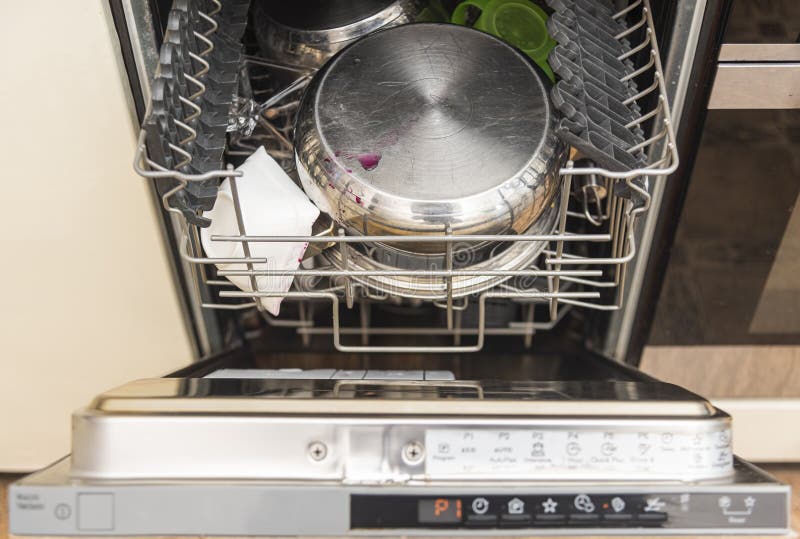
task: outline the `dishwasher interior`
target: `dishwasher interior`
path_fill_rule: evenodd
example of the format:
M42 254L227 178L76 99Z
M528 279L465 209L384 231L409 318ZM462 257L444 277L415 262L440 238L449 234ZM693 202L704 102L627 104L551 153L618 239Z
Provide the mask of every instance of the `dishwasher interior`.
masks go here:
M486 341L519 341L526 350L568 316L580 319L582 338L603 339L605 314L624 308L628 268L637 251L635 232L649 208L652 186L677 168L678 156L651 8L641 1L613 13L611 4L568 2L563 4L564 20L583 25L591 13L582 9L601 6L619 34L605 39L620 43L618 57L607 60L622 71L618 80L609 77L586 51L586 82L579 82L579 39L565 26L560 34L568 45L559 68L582 90L583 106L566 91L558 93L562 108L573 114L567 123L582 125L571 136L602 161L602 165L576 151L556 170L559 186L545 227L526 235L510 230L492 234L454 233L444 224L420 237L401 230L366 226L362 230L322 213L309 235L293 237L309 245L297 270L270 267L270 262L253 254L269 243L286 242L293 236L247 232L239 200L233 199L236 226L226 235L210 232L209 243L229 252L236 243L243 247L231 258L208 256L200 236L209 224L202 211L210 209L221 178L235 184L237 172L223 168L223 162L236 166L261 146L299 183L292 135L300 100L315 70L280 63L261 54L254 28L244 30L237 79L239 90L228 105L219 105L216 93L208 99L180 68L180 54L173 53L158 67L188 95L170 96L170 84L152 86L163 104L178 100L176 109L158 105L140 135L136 166L139 173L156 181L162 204L173 217L177 248L192 306L204 312L191 322L205 338L201 350L222 350L246 328L281 335L269 345L368 353L435 352L469 353L482 350ZM442 250L438 257L403 256L403 247L412 243ZM223 115L227 131L215 140L202 118ZM280 316L273 316L263 306L265 298L283 297ZM608 56L609 43L587 41L585 50ZM366 196L336 185L337 189L369 206ZM358 166L357 156L343 155L345 166ZM289 292L279 287L286 276L294 279ZM238 290L230 281L255 283ZM475 247L488 243L492 246L487 254ZM198 63L197 75L213 68ZM162 148L166 132L175 138ZM191 106L179 100L194 96ZM562 80L554 89L569 88ZM390 234L394 249L385 247ZM612 97L610 87L623 94ZM176 172L164 170L167 161Z
M680 13L667 1L552 0L527 13L545 24L549 56L510 46L477 30L482 15L448 2L368 1L333 3L309 1L303 14L279 3L238 0L176 0L171 6L121 1L118 14L127 24L122 36L147 102L133 167L151 183L162 214L185 314L202 360L165 378L135 381L104 393L73 415L73 454L10 488L11 529L17 534L444 535L787 533L789 488L733 455L730 417L698 395L649 377L604 353L623 338L638 298L635 266L657 186L680 166L672 108L682 66L665 73L665 57L682 56ZM459 176L442 196L412 201L417 191L388 172L454 158L440 153L427 163L412 151L420 136L440 150L453 138L463 147L455 155L490 175L517 157L496 147L499 157L469 153L473 141L497 133L510 143L526 138L506 130L520 118L487 101L503 97L498 80L517 78L541 84L514 89L546 118L524 135L538 143L536 159L528 160L478 218L461 213L484 191L467 192ZM280 168L322 210L306 233L279 233L254 217L244 169L257 153ZM506 59L462 75L447 55L461 54L471 39ZM381 220L376 217L387 199L414 212L412 220ZM344 126L381 144L332 147ZM283 268L272 258L277 246L301 246ZM403 93L404 83L381 73L388 65L394 77L408 76L417 94ZM325 16L339 19L334 33L317 20ZM369 109L354 120L336 110ZM362 20L347 18L366 5L370 15ZM658 49L661 36L670 36L669 54ZM494 3L474 2L485 15ZM468 94L484 77L492 83Z

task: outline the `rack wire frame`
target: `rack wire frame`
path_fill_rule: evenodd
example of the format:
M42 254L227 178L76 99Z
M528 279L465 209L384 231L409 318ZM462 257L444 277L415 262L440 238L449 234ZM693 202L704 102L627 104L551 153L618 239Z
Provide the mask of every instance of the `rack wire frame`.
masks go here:
M632 128L652 119L652 136L628 150L645 152L650 162L646 167L624 171L578 166L572 159L560 170L561 198L555 230L551 234L483 235L352 236L340 228L335 235L287 236L264 236L245 233L236 183L240 174L230 164L224 169L194 175L168 169L148 157L145 130L140 130L133 168L141 177L158 182L168 179L177 183L160 197L165 210L178 216L181 226L179 245L180 255L192 268L192 281L199 298L209 295L202 290L215 289L218 299L205 297L202 308L234 311L258 309L270 325L292 327L306 344L312 335L331 334L335 348L343 352L475 352L482 349L487 335L519 335L529 347L535 332L553 328L571 307L608 311L620 309L623 300L627 267L637 254L635 231L636 220L649 209L651 182L662 181L679 167L679 158L649 0L636 0L614 15L614 19L635 16L637 22L615 37L620 40L643 28L645 38L618 59L623 60L649 48L648 60L621 81L639 77L653 81L624 104L640 103L649 97L656 104L625 127ZM238 235L210 237L212 241L241 243L244 257L214 258L202 255L197 227L187 222L181 211L170 206L170 199L190 183L212 179L229 179L239 230ZM381 328L370 325L369 304L395 300L393 294L378 290L354 278L371 276L441 278L443 296L429 301L446 311L446 328ZM296 94L306 86L314 73L248 56L247 63L296 73L295 80L256 106L255 133L237 137L228 149L229 154L245 155L262 144L276 160L294 159L288 135L292 114L297 105ZM446 248L445 268L436 270L361 270L348 267L348 254L356 242L445 242ZM494 267L480 269L454 268L454 244L485 242L547 242L537 264L521 269ZM340 248L344 267L300 267L296 270L255 268L268 261L251 255L250 244L261 242L305 242L314 247ZM547 286L518 287L508 281L474 294L478 308L478 322L475 328L462 328L461 315L473 299L453 297L454 277L491 276L545 280ZM443 346L370 346L370 336L392 334L425 335L450 335L453 344ZM500 328L486 327L486 300L500 299L522 303L523 318ZM295 319L274 318L265 311L260 300L274 296L299 303L299 317ZM258 289L257 276L275 277L291 276L295 279L289 292ZM343 298L346 308L361 305L360 327L341 327L340 307ZM177 155L183 157L182 167L191 156L184 146L196 136L186 122L176 118L176 124L188 132L180 145L169 145ZM316 326L310 313L318 302L330 303L331 326ZM589 243L607 244L607 256L596 257L577 254L571 247ZM238 290L224 277L249 276L252 292ZM576 233L567 224L582 220L599 229L597 233ZM216 276L209 279L204 267L239 263L247 269L216 269ZM198 115L198 93L180 98ZM534 319L534 306L543 303L547 305L546 320ZM360 344L343 343L343 335L360 335ZM207 49L199 56L207 56L213 49L213 42L206 38ZM269 121L277 116L285 120L281 127ZM185 73L187 78L200 79L204 73ZM472 343L463 344L463 336L475 337ZM596 190L590 198L586 186Z

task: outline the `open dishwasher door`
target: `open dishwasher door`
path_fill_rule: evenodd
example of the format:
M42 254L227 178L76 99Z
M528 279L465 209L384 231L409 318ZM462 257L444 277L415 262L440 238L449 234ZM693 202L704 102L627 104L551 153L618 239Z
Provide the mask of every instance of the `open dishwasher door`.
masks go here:
M349 368L274 369L267 358L245 358L197 368L194 376L135 381L101 395L86 408L74 414L73 455L13 485L10 494L12 533L48 535L448 535L785 534L789 531L790 489L732 454L730 417L696 395L601 358L541 355L522 381L518 357L427 358L428 370L367 369ZM492 370L498 379L461 379ZM546 380L558 372L561 380Z

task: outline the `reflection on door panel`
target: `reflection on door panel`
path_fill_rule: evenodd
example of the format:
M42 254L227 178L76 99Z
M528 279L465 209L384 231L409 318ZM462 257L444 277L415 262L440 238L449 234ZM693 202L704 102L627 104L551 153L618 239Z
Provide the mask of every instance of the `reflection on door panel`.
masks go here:
M709 111L705 131L681 217L650 339L651 345L799 344L800 340L800 261L797 238L800 233L800 212L797 203L800 186L800 157L796 149L800 143L800 111Z

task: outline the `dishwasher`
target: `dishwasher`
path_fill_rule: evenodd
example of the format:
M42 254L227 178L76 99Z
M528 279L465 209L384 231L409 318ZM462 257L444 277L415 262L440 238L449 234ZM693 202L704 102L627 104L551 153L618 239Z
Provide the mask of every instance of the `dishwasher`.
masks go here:
M499 0L456 2L389 0L275 2L254 0L109 0L141 129L132 166L151 185L196 361L177 372L112 388L73 414L72 454L9 487L10 531L22 535L616 535L787 534L790 526L790 488L732 453L731 417L694 392L646 376L635 368L652 316L678 208L669 194L685 186L702 124L729 3L722 0ZM246 181L257 158L289 181L255 196Z

